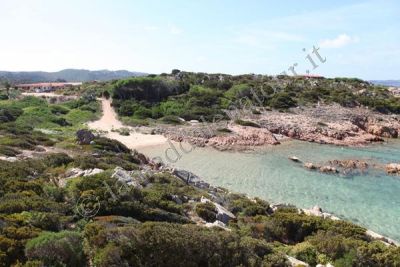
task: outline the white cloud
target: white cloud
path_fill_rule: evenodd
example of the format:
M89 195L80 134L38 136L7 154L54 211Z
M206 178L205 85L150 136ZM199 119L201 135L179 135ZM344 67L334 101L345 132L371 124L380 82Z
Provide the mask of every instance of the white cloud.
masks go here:
M346 34L341 34L336 37L337 38L331 39L326 39L320 42L320 47L325 48L340 48L352 43L355 43L359 41L359 38L357 37L352 37Z

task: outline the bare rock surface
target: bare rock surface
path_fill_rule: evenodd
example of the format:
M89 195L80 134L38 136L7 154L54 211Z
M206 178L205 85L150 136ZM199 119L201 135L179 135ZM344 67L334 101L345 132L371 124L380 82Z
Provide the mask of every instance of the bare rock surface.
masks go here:
M398 138L400 130L400 115L387 115L375 112L365 108L346 108L336 105L323 105L316 107L294 108L286 112L264 110L258 115L245 113L241 119L251 121L261 126L261 128L237 125L233 122L201 123L179 126L158 126L154 131L178 142L187 142L197 146L210 146L222 150L244 150L255 146L272 145L279 144L280 139L295 139L304 141L345 146L361 146L376 142L381 142L386 138ZM217 129L227 129L223 134Z
M392 174L400 174L400 163L391 163L386 165L386 169L387 173Z

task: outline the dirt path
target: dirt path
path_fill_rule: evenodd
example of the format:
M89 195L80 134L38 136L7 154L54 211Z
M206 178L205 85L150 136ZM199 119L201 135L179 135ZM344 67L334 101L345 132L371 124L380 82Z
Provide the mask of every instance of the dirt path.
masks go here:
M117 140L124 144L128 147L132 149L136 149L142 147L163 144L168 140L164 136L160 135L153 135L138 133L135 128L129 126L125 126L119 121L116 113L111 106L111 101L106 99L100 99L102 103L102 107L103 113L102 117L97 121L92 122L88 123L88 127L93 130L104 131L106 137ZM116 132L112 132L112 130L116 130L122 128L128 128L131 132L129 136L123 136Z

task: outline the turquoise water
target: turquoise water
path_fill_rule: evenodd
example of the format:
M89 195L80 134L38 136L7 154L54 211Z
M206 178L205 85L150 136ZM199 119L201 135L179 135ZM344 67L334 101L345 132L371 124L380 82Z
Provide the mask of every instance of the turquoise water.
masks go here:
M324 174L304 169L301 164L288 160L288 156L295 155L304 162L322 163L333 159L358 159L378 163L400 162L400 141L391 141L383 145L376 145L363 148L347 148L294 141L290 141L278 146L269 147L256 152L249 153L231 152L222 152L207 148L197 148L187 154L176 144L176 150L181 156L177 162L170 165L188 170L198 175L204 180L214 185L221 186L236 192L246 193L251 196L257 196L268 200L272 203L290 203L303 208L310 208L318 204L324 211L332 213L337 216L351 221L394 239L400 241L400 176L387 176L384 171L373 170L364 175L358 175L351 177L345 177ZM150 157L161 157L166 163L165 152L169 145L139 149ZM176 153L170 148L168 152L171 159L176 159ZM184 150L189 151L187 145Z

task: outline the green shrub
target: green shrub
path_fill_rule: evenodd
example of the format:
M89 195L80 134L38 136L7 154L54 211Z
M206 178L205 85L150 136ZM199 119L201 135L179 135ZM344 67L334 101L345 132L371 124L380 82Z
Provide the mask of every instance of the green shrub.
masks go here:
M179 101L173 100L166 100L168 101L161 102L159 106L159 109L161 113L165 116L173 115L174 116L178 116L184 112L185 108L185 104Z
M158 102L168 97L168 96L176 94L184 90L178 82L164 79L160 78L142 77L136 77L118 81L115 84L113 90L113 98L118 99L125 99L123 100L133 99L139 101L144 100L150 102Z
M95 139L94 140L94 144L91 145L95 148L95 149L112 152L119 153L130 153L130 149L120 142L116 140L110 139L103 137L99 137Z
M279 109L287 109L293 107L294 107L298 104L296 102L288 93L284 92L280 92L276 94L275 94L270 101L269 104L272 108Z
M135 127L138 126L148 126L149 124L149 123L146 119L142 119L130 117L122 117L121 120L122 120L124 124Z
M210 202L206 202L208 203L200 203L196 205L196 212L198 215L200 217L206 221L209 222L214 222L216 219L217 211L216 213L216 208L214 204Z
M120 227L112 229L97 223L87 225L85 231L90 251L95 253L94 262L96 266L103 267L124 262L129 266L247 266L261 266L266 255L276 255L271 252L270 246L261 240L253 239L249 237L242 239L238 236L230 232L206 228L194 225L184 225L165 223L151 223L148 222L134 226ZM286 262L280 255L273 259L274 264L269 266L288 266L286 265L276 265L277 262ZM104 242L105 237L113 237L113 243ZM153 254L156 250L157 255Z
M82 239L81 235L77 232L65 231L55 233L45 232L28 242L26 246L26 255L29 260L42 260L46 266L68 266L72 267L79 266L86 266L85 256L83 252Z
M134 112L134 116L140 119L149 118L153 117L152 116L152 111L149 109L142 106L141 106Z
M311 265L311 266L315 266L318 263L317 258L317 251L315 247L308 242L297 243L290 251L290 254L294 257Z
M10 106L8 107L0 107L0 123L2 123L14 121L20 116L23 114L23 110L22 109L17 107Z
M245 216L267 215L271 212L271 210L269 206L269 203L258 198L254 199L256 200L251 200L246 197L241 197L230 202L229 205L229 209L230 209L232 213L237 214L235 215L241 214Z
M286 255L285 255L281 252L276 252L278 253L273 253L268 255L264 257L263 265L261 266L270 267L289 267L293 265L287 260Z
M67 108L63 106L59 105L51 105L50 108L51 112L56 115L63 115L67 114L70 110Z
M50 167L57 167L69 164L69 163L73 162L73 159L68 155L64 153L54 153L46 156L44 160L46 165Z
M343 236L335 233L331 231L319 231L318 233L308 238L307 241L315 247L319 252L324 254L333 259L338 259L344 256L349 249L350 241Z
M19 152L17 149L7 146L0 145L0 155L2 155L10 157L14 157L19 154L20 154L20 150Z

